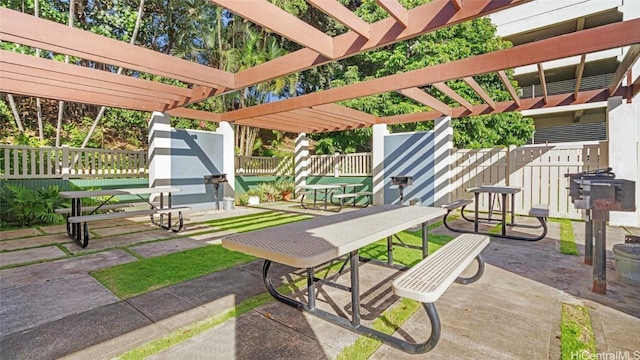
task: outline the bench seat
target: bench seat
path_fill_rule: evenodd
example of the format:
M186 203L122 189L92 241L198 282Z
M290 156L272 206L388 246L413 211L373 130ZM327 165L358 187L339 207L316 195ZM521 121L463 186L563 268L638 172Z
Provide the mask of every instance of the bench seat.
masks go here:
M529 213L530 216L541 217L545 218L549 216L549 205L547 204L536 204L538 205L533 205L530 210Z
M339 194L333 194L332 197L336 199L340 199L357 197L360 196L356 193L343 193Z
M106 210L121 209L129 207L132 207L133 205L129 203L121 204L117 203L119 204L108 204L98 207L99 206L83 206L82 208L82 212L92 212L98 209L99 208L99 210ZM71 214L71 208L57 208L59 209L55 209L55 213L60 214Z
M86 215L76 216L72 216L68 218L68 223L79 223L105 220L121 218L134 217L139 216L161 214L166 214L190 210L190 207L171 207L173 208L140 210L127 212L122 212L99 214Z
M438 250L434 254L427 257L398 278L392 282L393 291L396 295L425 303L432 303L439 299L446 289L452 284L474 259L478 258L481 252L490 242L488 236L475 234L461 234ZM472 281L464 281L464 283L473 282L483 274L475 274Z
M464 207L474 202L472 201L474 200L464 199L459 199L454 201L447 204L441 205L441 207L447 209L449 212L458 208Z

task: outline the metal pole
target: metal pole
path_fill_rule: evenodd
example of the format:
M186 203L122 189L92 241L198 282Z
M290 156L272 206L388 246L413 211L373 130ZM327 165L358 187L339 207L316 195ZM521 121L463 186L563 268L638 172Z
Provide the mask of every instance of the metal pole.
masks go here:
M422 246L423 258L426 258L428 255L428 222L423 222L422 225Z
M584 264L592 265L593 243L593 223L591 217L591 210L585 210L585 239L584 260Z
M357 250L351 252L350 256L351 274L351 284L352 306L352 320L351 322L354 327L360 327L360 314L359 310L360 306L359 281L359 254Z
M595 238L595 243L593 257L593 287L592 291L598 294L606 294L606 222L608 215L608 211L599 211L593 210L593 226Z

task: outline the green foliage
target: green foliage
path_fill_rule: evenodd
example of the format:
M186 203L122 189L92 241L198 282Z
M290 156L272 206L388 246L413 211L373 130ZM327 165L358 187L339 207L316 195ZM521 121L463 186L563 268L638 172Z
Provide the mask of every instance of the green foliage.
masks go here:
M59 188L56 186L52 186L35 190L28 189L22 186L9 184L4 183L0 195L0 209L3 223L14 224L25 227L34 225L47 224L58 224L63 222L63 217L53 211L62 205L62 199L58 196Z

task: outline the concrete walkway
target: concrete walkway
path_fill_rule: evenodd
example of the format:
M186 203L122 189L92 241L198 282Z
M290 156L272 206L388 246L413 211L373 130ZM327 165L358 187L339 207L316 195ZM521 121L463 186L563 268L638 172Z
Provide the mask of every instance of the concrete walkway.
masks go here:
M198 223L218 217L235 216L265 211L258 209L240 209L232 211L194 213L187 215L187 231L178 235L147 226L144 219L133 219L129 225L118 227L109 224L93 227L96 237L84 251L69 241L62 227L0 232L0 266L15 265L0 271L0 354L3 359L110 359L155 340L166 339L173 333L201 332L152 356L156 359L333 359L358 338L356 334L274 301L214 326L205 324L211 319L232 309L244 300L265 292L261 277L262 261L257 261L121 301L89 275L90 271L137 260L135 256L150 257L214 243L221 233L204 233L208 228ZM431 358L530 359L559 358L560 310L563 303L582 304L588 307L596 337L598 352L604 354L640 351L640 289L617 282L612 253L608 252L607 295L591 293L592 270L581 257L560 254L558 250L559 224L551 222L548 237L535 243L494 239L484 253L487 265L483 279L471 285L452 285L436 304L443 326L440 342L427 356ZM366 263L361 268L363 320L369 322L390 306L396 306L398 300L389 290L390 282L398 273L385 268ZM421 308L403 326L397 336L421 341L427 338L430 326ZM320 286L318 305L334 312L348 312L349 294ZM370 359L416 359L424 356L409 355L382 345ZM640 230L609 227L607 231L609 249L629 232L640 236ZM577 241L584 239L584 223L573 223ZM295 269L277 267L273 270L284 279ZM442 227L430 232L454 235ZM35 261L53 260L29 265L23 264ZM313 212L319 216L331 213Z

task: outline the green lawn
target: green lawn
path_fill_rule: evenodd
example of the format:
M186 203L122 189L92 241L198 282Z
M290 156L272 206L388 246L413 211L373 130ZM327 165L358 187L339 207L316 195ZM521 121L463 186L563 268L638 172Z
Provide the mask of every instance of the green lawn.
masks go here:
M122 300L150 291L182 282L251 261L256 258L244 254L227 250L218 245L211 245L152 258L147 258L125 264L115 266L89 273ZM211 221L206 223L217 231L227 231L244 232L278 225L291 222L306 220L310 216L273 212Z

